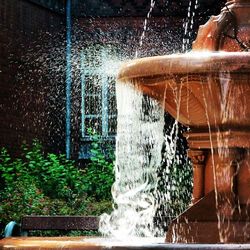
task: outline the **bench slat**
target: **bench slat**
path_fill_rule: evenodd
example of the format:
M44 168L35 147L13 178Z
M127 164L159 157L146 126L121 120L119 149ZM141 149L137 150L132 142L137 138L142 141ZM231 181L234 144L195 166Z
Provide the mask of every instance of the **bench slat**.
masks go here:
M93 230L98 230L99 224L99 217L91 216L26 216L22 218L21 226L22 230L84 230L88 231Z

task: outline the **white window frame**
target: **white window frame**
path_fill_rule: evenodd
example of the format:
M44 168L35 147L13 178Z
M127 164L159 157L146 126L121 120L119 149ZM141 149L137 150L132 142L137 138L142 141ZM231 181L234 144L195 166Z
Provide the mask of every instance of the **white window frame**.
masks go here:
M80 75L81 85L81 135L82 139L87 141L91 140L91 136L86 133L86 119L91 118L101 118L101 132L100 136L104 139L111 139L115 137L115 134L109 134L109 118L113 118L117 117L117 113L113 113L109 114L109 100L110 96L115 96L110 94L109 89L109 80L111 76L107 74L103 74L103 72L100 72L100 67L90 67L86 66L85 52L83 49L80 56L80 71L81 77ZM101 95L101 111L99 115L93 114L86 114L85 105L85 98L88 96L94 96L96 95ZM86 92L86 76L90 76L92 75L96 75L100 76L101 89L100 93L95 93L91 94ZM102 55L105 59L105 46L101 51Z

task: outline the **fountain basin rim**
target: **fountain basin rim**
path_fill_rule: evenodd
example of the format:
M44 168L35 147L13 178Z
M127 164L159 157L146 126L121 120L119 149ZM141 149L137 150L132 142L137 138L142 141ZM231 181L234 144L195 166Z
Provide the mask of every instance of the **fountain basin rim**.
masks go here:
M178 244L170 243L147 243L136 244L129 242L124 242L124 244L120 244L119 242L98 242L98 237L95 245L94 241L90 242L86 241L87 237L14 237L12 238L5 238L0 241L0 249L31 249L35 250L37 249L41 250L50 249L63 249L102 250L106 250L110 249L115 250L154 250L158 249L159 250L197 250L201 249L208 250L233 250L235 249L250 250L250 244L240 244L235 243L231 244L192 244L176 243Z
M161 76L181 75L188 74L196 74L217 73L228 72L241 73L246 72L250 73L250 52L225 52L193 52L182 54L175 54L169 55L148 57L137 59L132 60L124 64L120 70L117 79L120 81L127 81L132 79L139 78Z

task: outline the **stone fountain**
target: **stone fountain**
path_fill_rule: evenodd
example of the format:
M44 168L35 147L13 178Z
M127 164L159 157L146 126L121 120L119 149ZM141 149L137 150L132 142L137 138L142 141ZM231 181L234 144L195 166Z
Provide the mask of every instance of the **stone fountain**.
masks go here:
M188 155L193 163L193 196L192 203L189 209L172 222L166 236L166 242L197 243L240 242L250 242L250 225L249 221L250 209L248 205L250 197L250 51L250 4L250 0L228 0L220 15L211 17L207 23L200 27L197 38L193 45L193 52L179 55L160 56L135 60L128 63L122 68L118 77L120 81L132 83L144 93L158 100L171 115L181 123L191 128L185 135L189 145Z

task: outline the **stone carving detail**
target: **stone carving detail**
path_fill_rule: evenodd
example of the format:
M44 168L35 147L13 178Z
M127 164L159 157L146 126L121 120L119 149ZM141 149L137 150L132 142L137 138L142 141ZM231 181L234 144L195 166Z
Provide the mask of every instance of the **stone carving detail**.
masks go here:
M205 152L201 150L189 150L188 152L188 156L191 160L193 164L193 167L202 167L204 166L205 158L206 158L205 156Z
M206 50L217 51L221 50L226 51L250 51L250 45L249 41L250 37L249 32L250 29L245 20L248 18L249 0L242 0L234 1L230 0L223 9L220 15L216 16L212 16L208 22L204 25L200 26L198 33L197 38L193 44L193 50ZM245 4L245 9L241 8Z
M206 158L205 151L199 150L189 150L188 153L189 159L190 157L192 164L193 162L193 180L194 184L193 187L192 204L196 203L199 200L204 196L204 178L205 162Z

